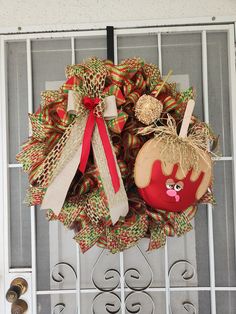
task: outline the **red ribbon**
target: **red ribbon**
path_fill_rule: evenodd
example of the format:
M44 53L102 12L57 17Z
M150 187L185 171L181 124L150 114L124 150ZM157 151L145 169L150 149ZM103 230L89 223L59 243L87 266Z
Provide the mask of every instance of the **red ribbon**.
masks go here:
M88 160L90 151L92 137L95 125L97 124L99 132L102 142L110 174L113 186L115 193L119 191L120 185L120 180L118 175L115 161L112 149L105 124L103 118L95 116L93 111L94 109L100 101L100 98L95 98L93 99L87 96L83 98L83 103L86 108L90 111L86 124L83 138L82 147L81 159L79 169L83 174L85 171Z

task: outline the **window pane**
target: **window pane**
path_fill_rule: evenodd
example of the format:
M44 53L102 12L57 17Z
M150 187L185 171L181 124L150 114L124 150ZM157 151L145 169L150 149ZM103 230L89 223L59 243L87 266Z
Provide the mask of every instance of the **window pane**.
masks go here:
M27 65L26 46L26 42L11 42L7 44L7 62L8 82L8 105L9 147L9 163L16 163L15 155L20 151L20 147L26 140L28 136L28 106L27 83Z
M71 44L70 39L52 39L50 40L36 40L32 42L32 58L33 80L33 90L34 110L37 110L40 104L41 99L40 96L41 92L45 90L48 82L55 81L66 81L65 72L65 67L71 63Z
M59 295L42 295L38 296L37 301L37 314L43 314L50 313L57 314L61 313L66 314L76 314L77 312L76 298L76 294L72 295L74 294L61 295L57 294Z
M82 293L81 296L81 303L80 305L81 313L86 314L105 314L114 313L121 314L121 307L120 294L116 292L116 293L105 292L101 293L97 293Z
M143 35L131 35L119 36L118 39L118 62L121 62L123 59L135 57L140 57L144 59L147 63L151 63L158 64L158 42L157 35L154 35L147 34Z
M48 222L45 217L45 211L37 208L36 212L37 232L37 280L38 290L71 289L76 289L77 266L76 257L76 244L73 240L73 232L66 229L59 221Z
M215 258L216 286L236 286L235 249L235 241L234 218L233 195L232 189L233 185L232 176L232 165L231 161L220 161L215 164L215 174L214 191L216 199L216 205L214 206L213 213L214 240Z
M229 91L229 85L228 52L227 33L208 33L207 36L208 62L208 84L209 102L209 106L210 116L209 114L210 123L215 133L221 137L219 139L220 143L220 152L225 156L231 156L231 134L230 130L231 126L230 119Z
M201 119L203 119L203 104L202 81L202 59L201 34L195 33L189 33L179 34L176 33L172 34L168 34L162 35L162 52L163 74L167 74L170 69L173 69L173 74L168 81L172 81L180 83L180 89L183 90L189 87L189 86L193 86L196 90L197 97L196 100L196 105L194 110L194 114Z
M186 235L179 238L176 237L168 239L168 247L169 269L170 283L171 287L182 286L180 287L199 286L209 286L209 261L208 238L207 215L207 209L205 205L199 205L195 218L190 222L193 226L193 230L187 233Z
M10 247L11 261L10 265L17 268L22 267L31 267L31 228L30 224L31 218L30 208L25 205L24 202L27 186L28 188L28 180L27 176L22 171L22 169L17 168L9 170L10 188Z
M126 286L128 286L132 289L133 288L139 288L143 289L149 287L165 287L165 273L164 269L165 269L164 249L160 249L151 251L147 251L149 244L150 239L143 239L137 243L139 245L129 249L124 252L124 262L125 270L126 274L125 279Z
M84 254L81 253L80 260L80 276L81 288L85 289L90 288L96 288L101 291L106 290L111 291L119 287L120 283L120 277L119 272L120 274L119 254L112 254L106 250L103 250L95 245L94 247L93 247Z
M176 314L191 313L207 314L211 313L210 297L210 293L206 291L187 291L185 292L171 292L171 307L172 313Z
M87 58L96 56L97 57L102 59L106 59L107 55L106 44L106 38L103 36L99 36L95 37L90 37L86 38L80 37L82 38L76 38L75 43L75 51L76 63L81 63L87 59Z
M147 292L143 291L139 292L135 291L130 292L126 293L125 304L126 308L126 312L124 313L130 314L134 313L147 314L153 314L155 313L159 314L166 313L166 304L165 293L161 292Z
M228 314L235 314L236 312L236 294L234 290L233 292L227 291L218 291L220 292L216 292L216 302L217 314L223 314L221 313Z

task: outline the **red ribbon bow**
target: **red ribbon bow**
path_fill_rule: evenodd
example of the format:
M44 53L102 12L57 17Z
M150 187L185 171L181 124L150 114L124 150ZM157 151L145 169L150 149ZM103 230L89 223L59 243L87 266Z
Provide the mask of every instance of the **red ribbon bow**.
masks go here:
M100 100L98 97L94 98L91 98L87 96L86 95L83 99L83 103L85 107L89 110L92 110L99 104Z
M95 124L97 125L102 142L110 174L113 186L115 192L118 192L120 187L120 180L117 171L116 164L113 153L109 138L107 132L106 126L103 117L97 117L94 113L94 108L99 104L100 100L99 98L91 98L87 96L83 98L83 103L86 108L90 110L85 129L83 138L82 147L81 159L79 169L84 174L89 156L91 144L92 137Z

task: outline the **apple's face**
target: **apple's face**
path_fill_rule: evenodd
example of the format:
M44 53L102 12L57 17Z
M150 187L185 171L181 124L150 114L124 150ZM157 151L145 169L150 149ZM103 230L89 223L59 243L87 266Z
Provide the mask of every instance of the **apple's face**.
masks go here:
M156 160L153 164L151 174L151 178L149 183L146 187L138 189L140 194L147 204L151 206L152 208L178 212L186 209L197 201L196 195L199 187L204 177L204 172L200 172L198 177L195 181L191 180L192 170L189 171L185 177L180 180L176 178L176 174L178 170L179 165L175 164L172 171L169 175L165 175L163 172L160 160Z

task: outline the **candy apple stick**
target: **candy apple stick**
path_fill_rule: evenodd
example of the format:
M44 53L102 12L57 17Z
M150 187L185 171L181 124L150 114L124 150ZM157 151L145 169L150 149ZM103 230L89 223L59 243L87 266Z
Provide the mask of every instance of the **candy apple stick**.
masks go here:
M194 108L195 104L195 101L192 99L190 99L187 104L184 116L182 123L181 129L180 130L179 137L181 137L183 138L187 136L187 133L190 122Z

